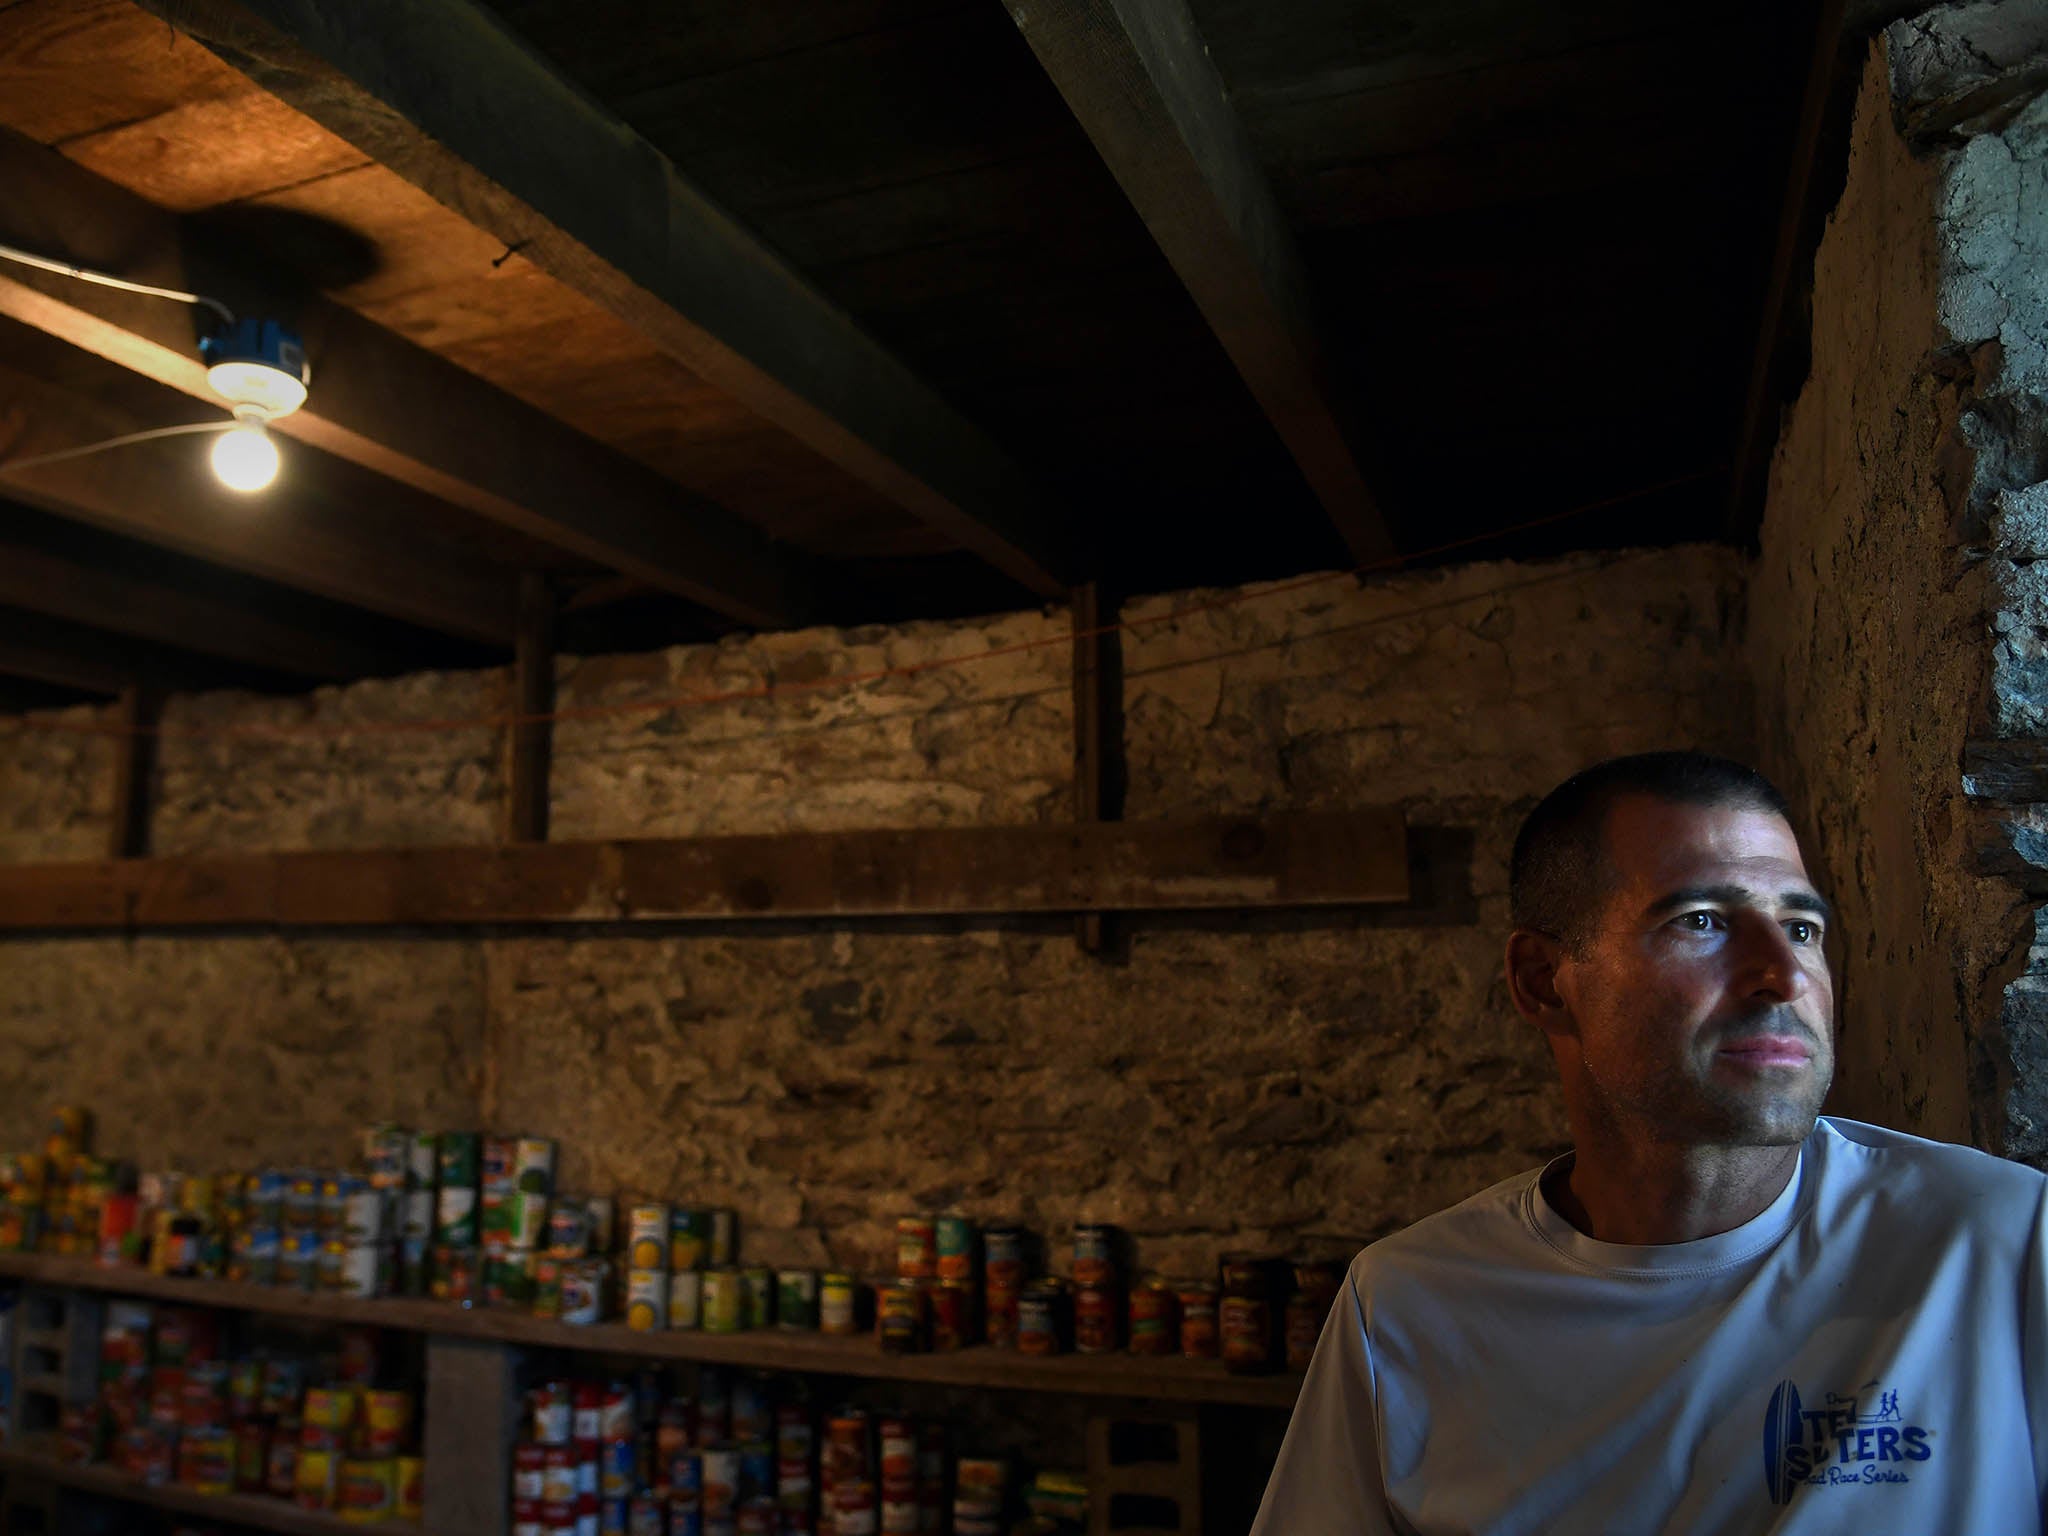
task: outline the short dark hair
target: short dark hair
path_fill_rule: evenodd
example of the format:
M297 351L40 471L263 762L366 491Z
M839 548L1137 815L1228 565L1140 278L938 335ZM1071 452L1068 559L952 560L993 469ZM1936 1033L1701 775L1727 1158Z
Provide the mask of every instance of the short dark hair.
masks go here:
M1553 790L1525 817L1516 837L1510 862L1510 912L1514 927L1552 935L1574 950L1582 950L1608 889L1610 871L1604 834L1610 812L1619 799L1640 794L1671 804L1752 809L1792 820L1786 801L1771 782L1755 770L1732 760L1694 751L1663 751L1612 758L1577 772Z

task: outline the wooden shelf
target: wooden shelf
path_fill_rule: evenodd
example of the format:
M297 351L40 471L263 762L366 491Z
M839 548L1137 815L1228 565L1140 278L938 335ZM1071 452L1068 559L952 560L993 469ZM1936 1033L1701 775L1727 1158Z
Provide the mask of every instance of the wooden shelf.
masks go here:
M637 1332L618 1324L574 1326L513 1311L403 1298L363 1299L221 1281L169 1278L138 1269L45 1255L0 1252L0 1275L50 1285L206 1306L616 1356L731 1365L737 1367L1076 1395L1164 1399L1287 1409L1298 1394L1300 1375L1239 1376L1212 1362L1124 1355L1036 1357L985 1347L942 1353L903 1355L882 1353L871 1337L848 1338L768 1330L721 1336L699 1332Z
M394 1520L367 1524L345 1522L337 1512L304 1509L283 1498L245 1494L209 1495L174 1485L151 1485L109 1466L70 1464L44 1451L20 1447L0 1449L0 1469L47 1480L58 1485L200 1517L297 1536L339 1536L343 1533L384 1532L391 1536L426 1536L423 1526Z

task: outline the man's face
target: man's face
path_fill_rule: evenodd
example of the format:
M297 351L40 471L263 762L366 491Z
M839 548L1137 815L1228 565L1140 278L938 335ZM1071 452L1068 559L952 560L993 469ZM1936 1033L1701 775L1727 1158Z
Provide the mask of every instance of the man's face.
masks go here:
M1606 836L1611 885L1583 954L1566 954L1556 966L1556 990L1576 1027L1554 1042L1560 1051L1578 1051L1580 1070L1565 1075L1589 1101L1581 1107L1649 1139L1696 1145L1788 1145L1809 1135L1833 1075L1833 987L1822 946L1827 908L1807 877L1794 834L1782 819L1765 811L1674 805L1638 795L1619 802L1610 814Z

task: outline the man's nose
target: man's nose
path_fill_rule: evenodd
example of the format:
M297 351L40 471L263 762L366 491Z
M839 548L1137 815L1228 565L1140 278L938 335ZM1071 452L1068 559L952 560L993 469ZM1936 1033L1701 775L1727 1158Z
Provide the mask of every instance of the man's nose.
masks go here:
M1744 995L1784 1002L1797 1001L1813 987L1808 956L1792 942L1783 925L1766 913L1748 913L1738 923L1740 966L1738 985Z

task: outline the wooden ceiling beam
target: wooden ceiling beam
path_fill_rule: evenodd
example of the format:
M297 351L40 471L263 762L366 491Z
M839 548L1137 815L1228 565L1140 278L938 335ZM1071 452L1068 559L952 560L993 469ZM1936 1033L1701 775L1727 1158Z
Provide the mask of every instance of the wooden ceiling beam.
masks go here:
M159 693L208 687L275 686L288 680L276 667L207 662L186 650L173 650L41 614L0 607L0 674L117 698L135 688Z
M40 635L19 633L19 626L0 617L0 675L117 698L137 680L134 669L126 657L110 654L104 649L84 650L54 643Z
M569 82L474 0L139 0L267 89L636 329L699 376L1043 597L1062 597L1076 575L1066 527L1019 467L984 433L688 180L655 147Z
M509 647L516 633L516 584L508 575L415 550L381 548L354 533L317 495L316 488L286 475L258 500L239 502L205 473L195 441L177 438L130 445L52 464L21 469L13 461L92 444L134 431L168 424L82 400L0 363L0 485L21 502L308 592L449 634Z
M310 398L278 431L753 627L796 626L815 616L816 570L804 556L777 545L758 528L427 350L332 302L300 295L291 299L314 372ZM205 291L236 307L261 305L280 285L201 248L178 219L20 135L0 132L0 241L160 286ZM216 406L197 348L193 315L187 307L0 262L0 312Z
M105 569L0 536L0 604L128 637L307 677L341 680L406 670L406 659L395 650L350 640L321 628L290 622L123 572Z
M1015 23L1196 304L1358 562L1383 562L1396 552L1386 522L1345 438L1322 374L1305 270L1271 187L1183 0L1041 0L1008 8Z

